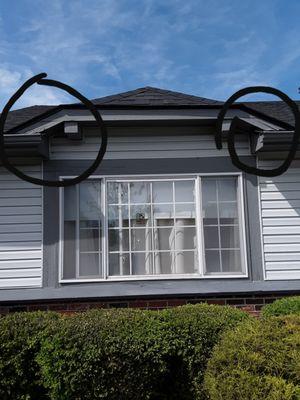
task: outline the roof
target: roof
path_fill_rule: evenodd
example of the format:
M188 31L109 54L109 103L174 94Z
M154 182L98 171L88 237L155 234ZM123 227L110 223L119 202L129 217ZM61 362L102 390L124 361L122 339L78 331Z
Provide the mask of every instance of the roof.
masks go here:
M16 110L10 111L7 118L5 125L5 131L8 131L26 122L36 118L44 114L45 113L57 108L57 106L37 105L36 106L32 106Z
M93 103L97 105L130 106L149 106L153 107L158 106L188 106L195 105L193 106L206 105L221 105L222 102L215 100L177 92L148 86L134 90L92 100Z
M267 116L278 119L294 127L294 116L290 108L285 102L281 101L255 101L253 102L244 102L243 104L249 108L260 113L262 113ZM300 109L300 101L294 101L298 106L299 111Z
M148 86L117 94L94 99L91 101L100 108L145 107L153 108L157 107L186 108L209 107L218 108L222 106L223 102L211 99L187 94ZM56 106L38 105L11 111L8 116L5 127L6 132L45 117L61 109L80 106L80 103L66 105L62 104ZM284 122L293 125L295 120L289 108L283 101L258 101L256 102L246 102L242 103L255 112ZM300 109L300 101L297 101L298 105Z

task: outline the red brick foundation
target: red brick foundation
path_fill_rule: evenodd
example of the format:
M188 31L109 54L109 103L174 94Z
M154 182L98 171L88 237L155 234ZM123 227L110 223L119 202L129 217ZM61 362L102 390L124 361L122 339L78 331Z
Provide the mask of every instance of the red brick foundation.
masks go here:
M97 308L135 308L155 310L188 304L195 304L205 302L209 304L228 305L241 309L255 316L259 316L261 308L265 305L288 295L268 294L270 295L236 296L202 297L150 298L126 299L94 300L66 300L54 302L17 303L12 303L0 304L0 315L4 315L12 312L25 311L35 311L39 310L46 311L55 311L65 313L72 313Z

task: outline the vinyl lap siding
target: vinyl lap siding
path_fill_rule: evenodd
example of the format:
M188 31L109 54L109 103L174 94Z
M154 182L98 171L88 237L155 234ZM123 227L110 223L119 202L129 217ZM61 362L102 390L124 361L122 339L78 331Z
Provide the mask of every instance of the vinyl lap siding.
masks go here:
M261 209L265 271L266 279L276 280L285 279L300 279L300 167L299 162L294 162L293 167L289 169L286 173L278 177L270 178L260 177L260 182L259 186L261 203ZM270 161L259 162L261 167L268 167L275 166L274 162ZM277 167L280 162L276 162Z
M31 287L38 287L42 285L42 188L31 184L21 180L3 168L0 168L0 288ZM32 176L41 177L41 166L27 166L20 169Z
M175 158L198 157L228 156L228 151L225 144L223 150L217 150L215 145L214 136L212 135L160 136L143 136L109 137L107 151L104 159L130 159L153 158ZM55 138L51 140L50 151L50 158L54 160L57 159L71 160L76 159L95 159L99 150L100 143L100 139L94 136L86 136L82 142L71 141L63 138ZM248 142L245 137L243 140L237 140L236 147L239 155L250 155Z

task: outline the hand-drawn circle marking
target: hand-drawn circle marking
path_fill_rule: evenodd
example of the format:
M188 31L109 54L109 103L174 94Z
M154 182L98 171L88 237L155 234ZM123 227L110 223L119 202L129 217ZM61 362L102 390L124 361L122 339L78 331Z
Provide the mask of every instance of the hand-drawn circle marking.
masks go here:
M272 94L278 97L287 104L293 113L295 120L295 128L290 148L286 160L278 167L271 170L261 169L249 166L248 166L240 161L235 149L235 145L234 138L235 140L236 127L238 123L238 117L234 117L231 124L228 134L228 149L233 164L240 169L248 173L259 176L272 177L277 176L285 172L289 167L295 156L297 150L300 133L300 114L296 103L285 94L279 90L271 87L263 86L254 86L242 89L233 94L224 104L218 115L216 127L215 139L216 147L221 150L222 146L222 126L224 118L230 106L239 98L248 94L262 92Z
M105 124L95 106L93 103L73 88L65 84L58 81L47 79L43 79L48 76L45 72L40 74L36 75L26 81L15 93L6 104L0 117L0 158L5 168L7 169L21 179L31 183L44 186L59 187L64 187L74 185L79 183L90 176L97 168L101 162L105 154L107 146L107 132ZM44 180L28 176L12 165L7 156L4 140L4 128L8 113L17 100L19 99L28 88L35 83L42 85L56 87L65 91L80 101L91 113L94 117L101 133L101 145L97 156L92 165L89 167L82 173L75 178L69 179L62 181L57 180L55 181Z

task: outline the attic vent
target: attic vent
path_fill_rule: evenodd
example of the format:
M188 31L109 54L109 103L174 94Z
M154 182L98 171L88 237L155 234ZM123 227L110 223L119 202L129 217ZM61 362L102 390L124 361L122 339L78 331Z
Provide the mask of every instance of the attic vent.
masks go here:
M65 122L64 125L64 131L67 138L71 140L82 140L83 138L82 132L77 122Z

